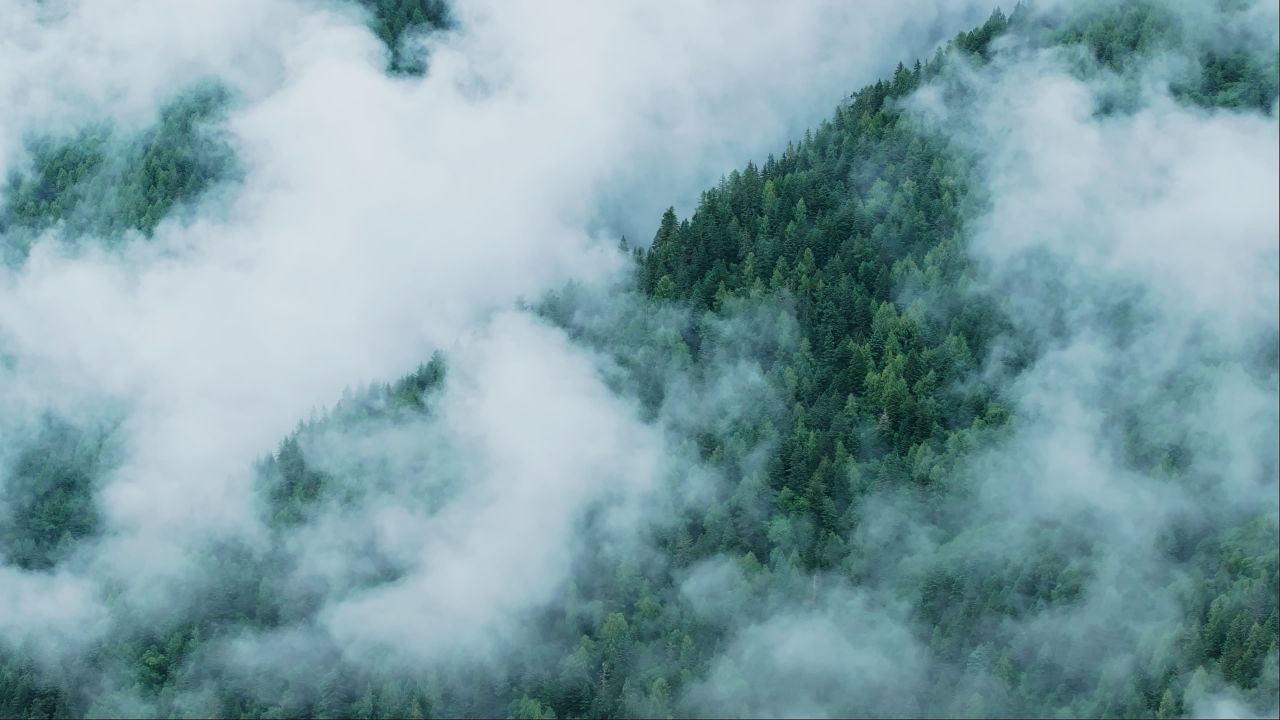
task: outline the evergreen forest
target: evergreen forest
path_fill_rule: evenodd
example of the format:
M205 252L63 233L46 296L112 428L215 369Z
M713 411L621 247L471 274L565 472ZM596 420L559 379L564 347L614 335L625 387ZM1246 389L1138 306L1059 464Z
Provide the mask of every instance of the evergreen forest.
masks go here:
M211 465L192 408L223 391L198 359L169 393L140 394L115 359L161 375L247 316L237 300L211 316L204 342L188 348L141 325L64 351L57 335L84 324L105 328L137 305L94 301L164 287L175 305L154 312L184 318L185 277L255 293L237 273L258 254L288 269L298 248L344 271L319 237L275 251L241 240L208 277L177 274L226 223L285 232L253 192L290 194L293 180L243 138L289 117L261 88L323 46L307 40L260 78L208 72L169 89L144 122L107 114L1 133L0 258L0 579L0 691L0 717L112 717L1266 717L1280 707L1280 399L1276 196L1245 183L1276 171L1280 54L1268 2L1089 1L982 8L977 22L862 87L848 87L824 118L653 216L645 227L596 232L590 256L613 270L524 285L456 341L423 343L398 375L350 377L341 395L315 397L287 434L245 441L243 462ZM351 0L280 12L327 12L287 32L372 34L385 52L378 93L353 87L363 75L315 60L325 92L401 108L410 88L454 67L470 27L507 25L443 0ZM294 338L384 322L360 304L358 283L336 276L327 293L360 322L292 314L291 280L254 311L279 320L234 356L271 368L280 387L309 382L340 339L357 359L378 351L370 333L323 342L292 365ZM413 198L432 219L450 181L362 177L371 194ZM181 502L199 530L157 523L160 535L129 535L130 508ZM480 108L523 102L518 68L457 92ZM487 241L442 221L410 236L450 254ZM375 289L465 285L427 267L397 276L393 257ZM357 246L384 253L398 219L366 212ZM344 200L322 195L284 206L322 227ZM164 463L188 448L209 473L186 480ZM526 207L497 188L475 187L496 216ZM232 395L250 415L283 395L271 388ZM464 132L465 123L443 115L412 133ZM401 308L426 319L456 312L449 302ZM507 270L493 266L466 287L507 282ZM544 251L511 250L531 277ZM212 433L239 437L238 421L220 414ZM39 28L73 21L31 9ZM152 475L176 490L147 497ZM477 226L524 222L472 216ZM244 512L214 507L224 493ZM444 103L443 89L412 101ZM304 79L281 94L311 92Z

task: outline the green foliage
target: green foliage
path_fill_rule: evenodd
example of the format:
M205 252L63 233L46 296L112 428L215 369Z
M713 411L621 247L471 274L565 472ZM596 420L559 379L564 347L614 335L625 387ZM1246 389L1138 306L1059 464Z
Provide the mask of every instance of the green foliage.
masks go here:
M1198 82L1194 81L1176 87L1179 93L1191 101L1206 107L1221 107L1239 109L1256 109L1265 112L1272 111L1280 91L1280 55L1273 55L1268 63L1261 60L1255 55L1243 51L1224 55L1213 53L1207 54L1203 61Z
M443 356L437 353L430 361L392 385L372 387L354 395L349 393L325 419L315 423L306 423L282 442L277 452L260 463L258 469L262 493L266 501L266 510L274 525L294 525L306 520L308 508L327 495L334 495L337 491L330 473L314 468L305 458L304 443L329 427L336 426L348 432L378 422L402 422L409 417L420 417L429 414L428 395L439 388L444 381L445 365Z
M395 74L420 75L427 69L424 60L407 49L404 42L406 37L420 32L447 29L452 26L453 20L446 0L357 0L372 12L371 29L387 47L389 54L388 69Z
M35 437L25 444L5 474L0 490L0 550L8 562L28 570L47 570L68 556L79 542L96 534L101 526L94 497L96 479L103 470L107 455L107 440L104 434L83 429L52 416L46 416L39 424Z
M1002 326L997 309L986 300L966 295L967 261L958 238L968 185L968 163L941 138L921 132L894 104L941 68L933 61L909 69L900 64L891 83L880 82L857 93L855 100L778 159L734 173L705 195L690 220L680 223L667 211L638 274L641 287L657 299L677 299L719 313L735 298L778 297L793 307L802 341L769 369L789 389L793 414L768 480L771 488L801 499L846 473L848 457L837 463L837 446L888 473L914 448L941 452L950 434L971 426L994 400L990 387L974 386L957 391ZM848 496L835 501L787 504L792 509L805 508L824 529L847 508ZM984 28L1004 27L1004 16L997 14ZM906 299L927 297L932 311ZM810 546L801 556L816 560L816 549ZM690 349L700 358L697 332Z
M1134 58L1150 58L1161 52L1180 50L1188 57L1198 58L1196 66L1172 84L1173 93L1185 101L1212 108L1253 109L1268 113L1272 110L1280 93L1280 55L1273 51L1266 56L1241 50L1225 53L1210 45L1195 41L1196 34L1183 27L1180 17L1169 4L1148 0L1134 0L1112 6L1099 5L1074 14L1064 27L1046 33L1041 42L1083 45L1098 64L1114 72L1125 73L1135 66ZM1236 3L1218 2L1226 7Z
M87 654L89 665L52 675L21 654L0 647L0 715L8 717L58 717L133 714L138 700L151 703L165 715L186 714L183 693L208 682L223 681L191 661L207 651L205 640L228 637L246 629L265 631L311 620L321 605L322 595L284 591L295 561L288 555L288 532L309 519L316 503L342 497L365 478L316 470L304 450L328 429L339 427L348 432L380 423L403 423L430 415L430 395L441 387L446 366L439 354L402 380L348 394L327 416L303 425L258 467L264 514L274 532L265 550L236 543L210 546L203 568L211 584L196 605L162 622L146 623L98 645ZM9 512L0 523L0 548L11 562L29 570L48 570L62 561L78 542L99 532L100 523L92 492L111 457L105 437L50 418L17 459L4 485L3 508ZM435 699L400 677L340 661L332 648L332 675L323 681L319 696L309 691L317 680L301 670L284 676L269 705L246 697L241 687L220 683L199 715L266 717L430 717ZM95 680L110 672L116 678L124 668L130 685L122 690L136 699L101 694ZM395 580L396 568L369 567L366 580L370 585ZM471 714L497 715L501 707L492 701Z
M1124 74L1138 57L1184 42L1175 21L1156 3L1134 2L1059 26L1033 27L1022 6L954 39L955 54L897 67L892 78L868 86L779 156L734 172L706 192L689 219L666 210L650 247L634 251L636 291L619 303L600 303L572 284L538 302L536 313L614 361L603 371L610 386L668 425L679 461L717 477L715 497L689 506L641 538L658 551L650 563L598 538L592 516L575 529L587 549L558 601L527 620L545 645L493 667L455 667L406 672L345 660L340 648L317 641L308 663L231 683L203 663L218 639L316 625L326 588L288 584L300 570L290 542L319 518L333 519L393 474L378 457L351 453L340 462L325 453L336 439L393 427L426 431L446 369L440 355L396 383L351 392L328 415L300 425L258 469L260 499L270 535L260 548L231 544L210 548L206 570L211 586L190 609L95 647L87 669L49 674L18 652L0 651L0 714L25 717L128 713L131 705L86 681L96 673L125 678L120 697L139 697L161 713L254 717L673 717L694 712L686 698L724 651L733 627L816 604L820 582L856 587L880 571L877 557L903 538L867 536L868 502L900 501L930 533L931 548L894 576L905 625L931 656L929 688L910 700L919 714L1183 716L1220 681L1265 700L1274 690L1279 585L1274 512L1224 532L1180 526L1166 541L1182 582L1172 590L1188 611L1165 656L1143 660L1118 683L1108 669L1125 658L1072 658L1024 633L1020 621L1079 608L1097 560L1088 518L1035 528L1016 550L989 547L998 533L967 514L972 489L955 469L1018 425L997 382L1020 368L1035 349L1011 330L1001 302L974 289L965 221L982 205L971 156L902 113L901 102L926 81L945 78L953 62L991 63L1008 33L1086 48L1094 68ZM125 143L107 129L86 130L76 141L33 146L34 171L10 180L5 228L150 232L172 207L191 201L227 171L229 156L210 152L202 129L222 99L175 104L152 131ZM101 439L51 422L9 471L0 549L21 568L48 571L100 528L91 490L104 465ZM1256 58L1205 53L1198 78L1177 90L1190 103L1271 110L1275 70ZM367 2L396 72L421 72L400 50L405 32L449 24L443 3ZM696 613L681 585L693 567L721 561L733 579L725 619ZM1187 465L1178 448L1160 444L1121 422L1127 462L1140 471L1175 476ZM404 569L373 555L358 572L361 587L394 583ZM736 382L729 400L717 398L717 381L732 371L759 380ZM443 502L450 490L447 476L420 488L430 504ZM90 201L105 177L122 185L106 207ZM681 413L690 402L723 402L723 412ZM1012 349L984 368L998 339ZM725 684L749 693L746 679L732 674ZM195 691L206 704L194 713L184 704ZM669 477L675 490L690 479Z
M654 301L626 317L597 322L588 317L590 303L575 307L573 288L550 298L541 310L580 340L611 354L624 372L615 383L640 397L652 414L669 401L659 377L674 370L704 379L720 371L726 323L751 327L757 336L782 336L757 317L742 318L744 305L783 305L796 322L794 342L749 349L790 411L756 407L750 420L730 428L693 427L698 456L740 489L712 508L685 517L659 540L676 569L725 553L754 564L766 557L764 587L785 588L796 573L840 573L855 583L870 572L880 548L858 544L859 505L872 493L915 498L945 542L918 575L900 580L910 597L916 631L938 664L927 706L950 714L1037 713L1056 707L1070 714L1159 715L1184 714L1184 685L1202 664L1241 689L1259 686L1275 653L1276 557L1261 553L1242 565L1255 573L1228 583L1220 564L1233 551L1211 543L1181 567L1222 589L1186 596L1187 605L1204 609L1185 618L1187 637L1202 639L1137 671L1128 686L1107 679L1107 658L1065 660L1021 633L1017 619L1068 610L1080 602L1098 557L1087 536L1088 523L1041 528L1017 553L993 555L982 545L989 529L963 526L965 487L953 468L1013 421L994 387L971 382L997 336L1019 348L997 302L970 291L963 216L983 199L972 196L970 161L942 138L926 134L898 111L896 102L926 80L947 73L947 58L940 56L863 90L833 118L760 168L750 164L705 193L690 219L664 212L651 246L639 256L637 285ZM1159 5L1136 3L1038 38L1041 43L1082 43L1103 66L1124 74L1137 60L1180 39ZM707 666L706 644L722 641L718 629L667 609L668 623L646 623L606 586L583 594L605 599L602 612L617 611L641 633L632 642L651 646L671 636L696 638L690 655L653 662L634 661L629 679L662 683L676 695ZM957 38L955 47L984 62L992 57L993 40L1012 28L1037 36L1021 7ZM1128 441L1128 460L1145 473L1179 464L1137 435ZM563 716L582 706L615 709L617 687L599 681L588 701L541 697ZM1220 90L1182 98L1213 106L1270 108L1276 93L1268 88L1243 103ZM763 443L772 448L762 477L743 472L747 450ZM607 678L610 663L581 650L603 640L597 633L577 654ZM1219 60L1205 51L1200 86L1222 88L1212 74ZM653 713L642 694L621 695L631 712ZM1006 372L1017 372L1031 348L1009 354ZM662 315L672 303L693 308L692 317ZM1252 74L1237 68L1228 76L1238 83ZM664 578L652 577L646 588L661 588ZM783 592L783 605L802 601Z
M212 130L229 99L226 91L218 85L206 85L192 89L163 109L155 126L129 137L105 126L90 127L71 138L42 137L30 141L31 167L25 172L12 172L4 189L4 200L0 215L0 242L8 262L21 262L38 233L56 227L70 240L88 234L113 242L131 230L149 237L161 220L172 211L195 200L217 182L233 177L234 161L229 145Z
M959 33L954 41L954 46L958 49L984 60L989 59L991 54L990 49L991 42L1002 34L1009 28L1010 20L998 7L983 25L971 31ZM1015 12L1015 16L1026 12L1020 2Z
M1052 39L1065 44L1079 43L1087 47L1094 59L1110 69L1120 71L1131 65L1135 56L1145 56L1156 51L1172 48L1182 42L1183 32L1178 15L1164 3L1139 0L1108 7L1099 4L1085 11L1074 15L1070 23Z
M29 660L0 654L0 715L9 718L19 718L26 720L65 718L78 714L78 709L72 706L72 696L46 680L44 670Z

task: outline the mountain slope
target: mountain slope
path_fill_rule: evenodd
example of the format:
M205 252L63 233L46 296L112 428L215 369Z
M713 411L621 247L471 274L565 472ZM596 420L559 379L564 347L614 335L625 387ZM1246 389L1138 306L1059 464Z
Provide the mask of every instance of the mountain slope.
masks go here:
M256 468L261 537L212 544L186 604L142 623L128 622L132 608L113 604L117 628L83 654L43 672L19 651L0 654L0 715L23 717L137 714L267 717L554 717L736 715L1179 716L1203 712L1209 700L1263 712L1276 702L1279 582L1275 507L1193 511L1233 486L1206 469L1205 443L1162 418L1198 408L1221 366L1260 386L1275 380L1272 336L1251 357L1227 348L1162 377L1154 400L1132 367L1107 384L1112 399L1097 410L1115 445L1098 503L1139 487L1151 506L1118 522L1067 494L1048 512L1017 492L1051 473L1021 442L1040 423L1028 389L1080 334L1074 307L1056 306L1028 326L1027 306L1095 288L1070 284L1074 266L1044 252L1025 271L1040 289L1012 294L980 248L1000 199L993 151L955 129L977 124L994 75L1035 67L1048 55L1100 88L1085 116L1117 121L1141 113L1143 75L1163 52L1197 59L1169 85L1176 112L1275 112L1275 57L1208 47L1159 3L1134 3L1059 16L1000 11L932 57L856 93L827 121L775 157L732 173L705 194L688 220L666 211L650 246L623 249L635 272L623 289L570 285L524 308L598 357L609 387L670 440L674 460L659 480L661 501L630 543L617 542L607 503L571 519L578 546L565 588L521 619L520 645L460 662L400 662L392 653L370 660L325 631L330 599L396 587L409 573L368 520L396 522L400 510L431 520L467 480L439 407L454 370L446 353L393 384L365 388L299 428ZM73 563L75 543L99 531L82 500L111 453L94 433L51 422L14 461L41 508L1 539L7 560L55 572ZM78 217L80 151L53 153L73 170L52 196L40 171L10 183L18 215L34 229ZM1121 358L1152 321L1146 297L1101 281L1099 345ZM143 232L207 182L198 172L192 182L169 183L155 212L107 214ZM374 14L396 70L398 41L419 3L379 4ZM931 120L938 97L957 111ZM495 578L513 596L523 591L517 579ZM1124 566L1149 551L1159 565Z

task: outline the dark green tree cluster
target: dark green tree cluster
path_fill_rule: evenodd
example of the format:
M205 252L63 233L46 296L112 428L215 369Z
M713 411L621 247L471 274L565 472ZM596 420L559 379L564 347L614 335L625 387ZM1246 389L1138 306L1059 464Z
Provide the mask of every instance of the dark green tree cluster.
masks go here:
M454 24L447 0L356 0L372 13L371 29L386 46L389 54L388 70L396 74L419 75L426 71L425 59L405 46L405 38L418 33L447 29Z
M46 415L38 423L33 437L21 445L21 449L11 463L0 491L0 556L7 562L28 570L49 570L72 552L79 542L96 534L100 524L94 494L96 480L109 463L110 449L107 433L83 428L51 415Z
M1237 528L1205 538L1196 549L1191 564L1203 589L1194 599L1198 623L1189 626L1182 642L1186 652L1182 670L1195 670L1183 692L1195 693L1210 667L1228 682L1245 690L1258 690L1260 696L1274 695L1280 682L1275 664L1278 632L1277 601L1280 585L1277 573L1279 537L1274 526L1260 518Z
M39 233L56 227L64 238L90 236L114 242L131 230L149 237L164 216L195 201L215 183L234 178L235 166L231 148L215 129L229 98L227 91L215 83L191 89L162 110L155 126L129 137L106 126L90 127L71 138L43 137L30 142L31 166L25 171L16 171L8 178L0 211L0 241L8 262L20 262Z
M1205 107L1253 109L1268 113L1273 110L1280 87L1280 54L1251 52L1244 50L1225 51L1201 39L1195 28L1184 27L1182 18L1171 5L1150 0L1133 0L1113 7L1097 6L1073 13L1062 27L1040 27L1040 42L1080 43L1100 66L1116 72L1124 72L1133 67L1132 58L1168 51L1180 51L1183 56L1197 59L1197 66L1172 85L1175 96ZM1231 0L1215 0L1220 10L1244 10L1247 4Z

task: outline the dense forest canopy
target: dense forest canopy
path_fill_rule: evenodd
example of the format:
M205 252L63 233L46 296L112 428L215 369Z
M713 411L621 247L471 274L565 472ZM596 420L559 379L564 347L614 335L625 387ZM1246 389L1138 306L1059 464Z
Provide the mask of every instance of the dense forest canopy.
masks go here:
M7 716L451 717L916 716L1264 716L1280 706L1280 508L1276 507L1279 352L1275 183L1280 54L1266 4L1224 0L1193 7L1139 0L1007 7L841 101L830 116L773 154L726 173L685 218L668 208L649 243L599 241L592 251L617 270L604 279L576 278L488 313L483 325L395 381L362 382L246 464L244 483L216 475L251 510L169 548L130 546L119 524L139 492L116 478L153 471L130 456L155 433L142 409L169 397L122 398L118 379L68 384L43 406L38 390L54 371L0 312L0 510L0 582L18 588L0 616L0 714ZM106 285L149 282L130 262L181 263L190 251L172 235L206 222L254 171L232 128L274 119L269 112L231 120L257 93L205 78L168 98L147 130L84 122L72 134L19 137L0 202L1 294L38 286L52 263L111 263ZM360 2L398 83L430 81L433 71L413 41L431 32L467 33L466 18L440 0ZM20 628L44 615L85 631L47 641ZM149 569L120 576L113 562L154 551ZM242 352L269 364L279 333ZM129 260L128 248L158 244L173 255ZM370 253L388 222L368 217Z
M235 170L231 150L211 127L228 100L226 89L208 83L193 87L163 108L155 126L128 138L104 126L86 128L70 138L35 137L30 140L30 167L10 173L5 191L5 203L0 225L6 235L5 251L10 260L20 260L37 234L58 224L69 238L89 236L115 240L130 230L149 236L162 218L198 197L217 181L233 179Z

